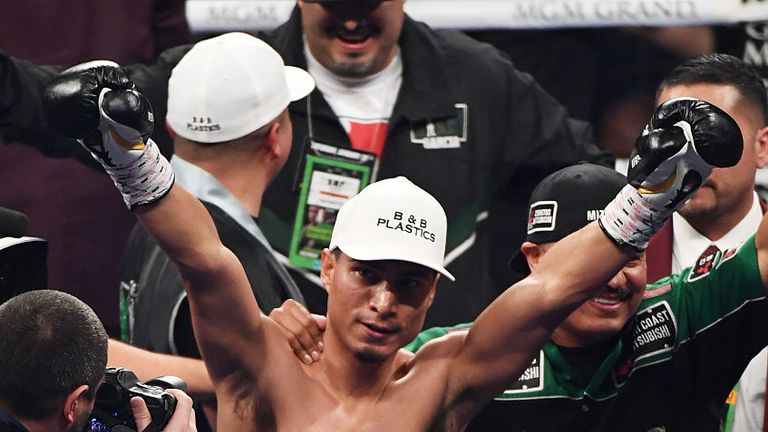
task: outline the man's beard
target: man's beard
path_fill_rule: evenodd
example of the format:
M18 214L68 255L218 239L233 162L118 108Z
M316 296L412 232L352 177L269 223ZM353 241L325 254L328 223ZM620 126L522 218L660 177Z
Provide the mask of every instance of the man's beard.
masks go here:
M372 364L380 363L386 360L386 356L374 351L370 350L355 351L355 355L358 360L363 363Z
M337 37L342 40L362 40L380 35L382 31L379 25L366 20L361 22L358 26L350 31L343 25L339 23L331 23L324 27L324 31L328 36ZM364 78L373 74L375 65L375 58L367 61L359 61L355 59L335 62L328 68L336 75L347 78Z
M720 211L720 197L717 192L717 189L711 180L707 180L685 205L678 210L678 213L686 219L691 221L700 220L711 219L719 216ZM712 190L704 190L706 188Z
M693 220L712 219L718 215L718 208L716 203L692 203L690 202L678 210L678 213L687 220Z
M374 60L373 59L366 61L357 61L353 60L334 62L329 68L330 71L336 75L345 78L364 78L373 74L374 64Z

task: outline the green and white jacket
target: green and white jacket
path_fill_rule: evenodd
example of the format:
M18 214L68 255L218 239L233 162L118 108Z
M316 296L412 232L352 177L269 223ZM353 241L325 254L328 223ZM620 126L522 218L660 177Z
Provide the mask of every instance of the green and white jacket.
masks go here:
M710 271L694 275L687 269L680 274L664 278L646 287L643 300L633 320L629 322L611 350L587 384L580 384L557 345L547 342L523 374L481 412L467 430L482 431L570 432L585 431L603 432L630 431L650 432L691 431L718 431L723 403L749 361L768 342L768 307L758 269L754 237L738 248L718 254ZM469 325L463 324L452 328L435 328L424 331L407 348L415 351L430 340Z

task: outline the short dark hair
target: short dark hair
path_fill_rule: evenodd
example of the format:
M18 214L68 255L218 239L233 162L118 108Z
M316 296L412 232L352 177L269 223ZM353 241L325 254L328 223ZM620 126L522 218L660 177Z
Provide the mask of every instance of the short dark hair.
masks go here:
M37 290L18 295L0 306L0 400L14 416L26 419L40 420L51 416L71 392L84 383L90 387L85 395L89 400L93 400L97 388L103 378L107 360L107 336L103 325L91 308L75 297L64 292L49 290Z
M731 85L737 89L742 97L761 111L761 117L764 125L768 124L768 96L765 86L761 77L753 67L745 62L731 55L718 53L708 53L693 58L678 66L670 72L660 85L657 94L667 87L678 85L713 84Z

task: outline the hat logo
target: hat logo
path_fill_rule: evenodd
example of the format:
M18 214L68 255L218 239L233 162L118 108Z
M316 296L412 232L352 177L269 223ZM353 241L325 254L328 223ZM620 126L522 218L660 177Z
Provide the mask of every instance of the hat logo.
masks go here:
M219 123L214 123L210 117L193 117L191 122L187 122L186 126L187 130L198 132L212 132L221 130L221 127Z
M604 213L604 209L592 209L586 211L586 221L589 222L598 220L599 217Z
M556 225L556 221L558 205L557 201L540 201L531 204L529 214L527 229L527 234L530 234L541 231L554 231Z
M400 231L404 233L411 234L416 237L422 238L431 242L434 243L436 239L434 233L428 230L428 223L426 219L419 219L412 215L408 215L408 217L404 219L405 213L395 210L391 218L377 218L376 227L380 227L391 230Z

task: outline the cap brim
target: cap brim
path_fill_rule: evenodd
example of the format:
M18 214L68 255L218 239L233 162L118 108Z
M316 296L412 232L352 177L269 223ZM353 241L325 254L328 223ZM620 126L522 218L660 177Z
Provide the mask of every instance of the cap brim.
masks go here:
M372 261L391 260L408 262L420 265L431 269L439 273L447 278L451 281L455 281L455 277L446 269L444 267L431 264L417 258L411 258L399 256L400 257L394 257L386 255L366 253L362 251L358 251L353 247L346 247L338 246L341 251L346 255L358 261Z
M285 66L285 77L289 92L290 101L295 101L304 98L315 89L315 82L309 73L302 69L290 66Z
M513 270L521 274L525 274L526 275L530 273L530 269L526 258L522 251L519 250L511 256L509 263L509 267Z

